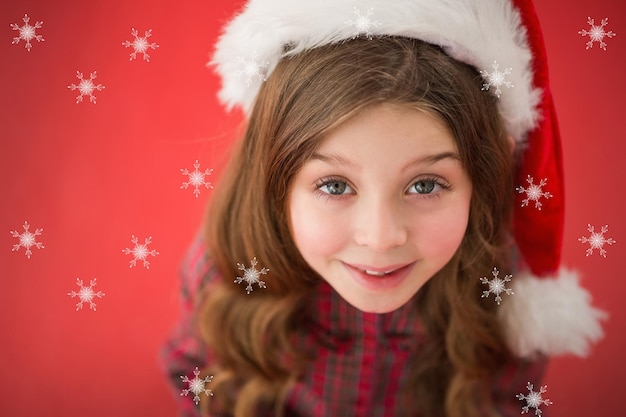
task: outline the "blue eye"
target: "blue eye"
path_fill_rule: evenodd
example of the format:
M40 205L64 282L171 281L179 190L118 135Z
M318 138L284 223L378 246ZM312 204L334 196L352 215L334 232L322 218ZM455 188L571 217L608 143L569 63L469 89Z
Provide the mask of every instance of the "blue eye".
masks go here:
M322 197L327 198L340 198L347 197L351 194L356 194L355 190L343 179L338 177L329 177L318 180L315 184L316 193ZM437 178L425 178L413 183L406 193L415 194L425 197L439 197L442 191L451 188L448 184Z
M413 188L417 193L422 194L428 194L432 192L437 184L433 181L426 180L422 180L413 184Z
M441 191L450 188L447 184L443 183L439 180L434 178L425 178L427 179L422 179L413 183L410 189L409 188L409 193L415 194L426 195L430 195L437 194Z
M344 180L330 178L325 180L320 184L316 184L317 188L322 192L326 194L337 195L343 195L348 190L352 191L352 189Z

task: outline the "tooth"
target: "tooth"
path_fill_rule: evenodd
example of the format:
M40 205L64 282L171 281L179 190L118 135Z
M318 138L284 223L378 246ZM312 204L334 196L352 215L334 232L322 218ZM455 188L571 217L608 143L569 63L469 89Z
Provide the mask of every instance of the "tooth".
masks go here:
M365 270L366 273L370 275L381 276L382 276L388 273L385 272L381 272L371 271Z

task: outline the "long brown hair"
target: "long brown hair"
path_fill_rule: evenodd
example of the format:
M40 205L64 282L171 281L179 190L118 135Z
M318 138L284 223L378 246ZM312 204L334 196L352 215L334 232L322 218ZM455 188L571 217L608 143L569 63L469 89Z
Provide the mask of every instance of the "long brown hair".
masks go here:
M493 266L507 267L506 248L512 192L513 161L494 95L481 90L481 79L476 70L447 56L440 48L413 39L386 37L371 39L357 39L321 47L282 59L259 91L244 134L213 195L206 218L205 237L211 262L223 278L206 291L199 313L199 327L214 359L205 371L216 376L211 385L214 395L209 407L239 417L253 415L262 407L272 407L278 415L290 385L304 369L308 358L293 348L291 340L310 293L320 279L299 254L289 232L287 206L291 181L322 140L335 127L366 108L385 102L430 111L445 121L455 140L462 162L472 181L473 190L467 232L454 258L422 288L412 302L417 302L429 342L412 367L412 377L405 387L407 406L427 416L473 417L486 410L491 414L488 391L495 376L510 355L494 312L495 303L480 299L480 276L488 275ZM271 271L263 277L267 286L248 295L232 280L239 274L236 263L249 263L252 258Z

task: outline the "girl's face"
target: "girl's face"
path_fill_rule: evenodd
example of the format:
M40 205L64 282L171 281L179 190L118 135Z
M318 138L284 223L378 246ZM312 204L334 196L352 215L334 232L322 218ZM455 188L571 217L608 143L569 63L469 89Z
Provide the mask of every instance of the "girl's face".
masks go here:
M349 303L363 312L387 313L399 308L415 295L420 288L451 259L460 245L467 227L472 189L471 181L461 164L453 137L441 119L425 112L386 104L364 111L333 130L324 140L312 158L306 162L294 179L289 197L289 218L292 236L300 252L309 265Z

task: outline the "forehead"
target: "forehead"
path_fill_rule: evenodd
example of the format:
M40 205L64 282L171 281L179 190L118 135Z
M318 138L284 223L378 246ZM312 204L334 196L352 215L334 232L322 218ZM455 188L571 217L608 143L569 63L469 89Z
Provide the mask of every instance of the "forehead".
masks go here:
M331 131L309 158L307 166L331 166L342 171L357 173L367 170L380 176L395 175L405 175L411 168L420 167L425 168L436 164L440 167L457 167L462 169L462 163L454 140L445 123L438 117L428 112L413 108L383 105L371 108L354 116Z
M330 151L340 149L347 150L355 154L373 148L384 152L421 150L431 148L452 151L457 151L456 142L447 125L442 118L433 112L407 105L386 103L364 108L334 128L321 140L317 148L318 152Z

